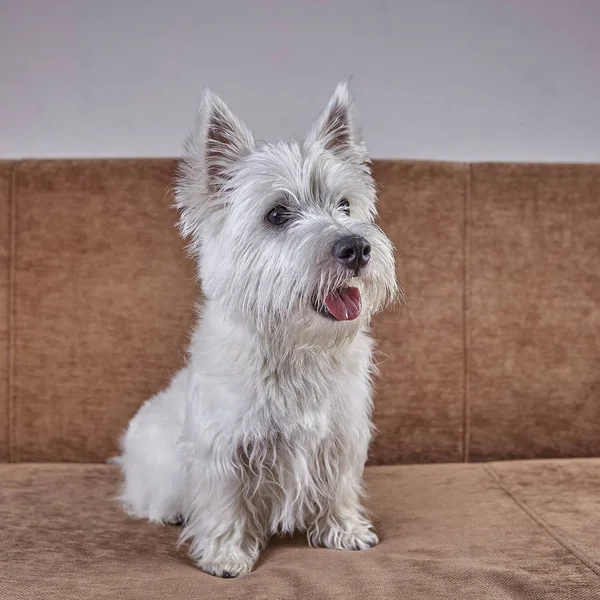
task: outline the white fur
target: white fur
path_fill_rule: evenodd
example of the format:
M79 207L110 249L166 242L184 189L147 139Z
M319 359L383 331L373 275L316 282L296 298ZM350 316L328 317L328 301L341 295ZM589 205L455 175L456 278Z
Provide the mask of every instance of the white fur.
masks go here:
M365 549L379 541L361 504L361 480L371 434L372 340L369 335L369 318L397 293L392 245L373 221L376 213L374 188L365 151L354 125L350 97L346 85L340 85L305 141L257 145L247 129L214 94L205 92L195 131L188 141L176 194L182 234L190 237L205 300L191 341L187 366L175 376L169 387L146 402L132 420L122 442L120 462L125 477L121 497L127 511L140 518L166 522L185 519L181 542L189 541L191 558L205 571L227 577L250 571L269 535L305 531L311 544L341 549ZM363 312L355 321L336 321L316 312L312 304L345 284L360 288ZM333 242L348 234L365 236L373 247L369 263L356 277L331 256ZM295 215L287 225L276 227L265 219L275 205L286 205ZM344 197L351 203L349 217L338 206Z

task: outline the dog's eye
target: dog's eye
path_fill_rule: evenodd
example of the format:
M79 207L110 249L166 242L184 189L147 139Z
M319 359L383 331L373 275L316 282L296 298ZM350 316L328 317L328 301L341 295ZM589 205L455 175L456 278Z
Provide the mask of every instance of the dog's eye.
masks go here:
M340 202L338 206L338 208L348 216L350 215L350 205L348 200L344 198Z
M271 224L278 225L282 225L287 222L290 218L290 213L288 209L284 206L278 205L271 210L267 215L267 219Z

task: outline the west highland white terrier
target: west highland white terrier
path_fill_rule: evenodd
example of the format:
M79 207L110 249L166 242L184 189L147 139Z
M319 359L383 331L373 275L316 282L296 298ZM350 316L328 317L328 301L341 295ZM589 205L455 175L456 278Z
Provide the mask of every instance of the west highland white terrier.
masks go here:
M203 294L202 308L190 342L188 365L175 375L169 387L146 402L132 419L123 438L120 464L125 478L120 499L129 514L158 522L183 522L181 542L190 541L190 555L200 569L221 577L232 577L251 571L269 535L306 532L310 544L343 550L364 550L379 542L361 501L363 471L372 432L373 341L369 333L370 318L398 293L392 244L375 223L376 195L365 148L355 125L348 85L340 84L305 140L257 144L247 127L212 92L204 92L195 129L187 142L175 193L182 235L190 239Z

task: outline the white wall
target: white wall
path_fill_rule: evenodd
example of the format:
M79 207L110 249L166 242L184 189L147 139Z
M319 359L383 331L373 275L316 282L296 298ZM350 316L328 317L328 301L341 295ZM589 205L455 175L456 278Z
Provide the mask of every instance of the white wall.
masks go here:
M351 74L365 136L375 157L475 160L600 161L600 0L174 0L0 0L0 157L138 156L177 155L191 123L201 87L207 85L222 95L261 139L300 135L322 107L335 83Z

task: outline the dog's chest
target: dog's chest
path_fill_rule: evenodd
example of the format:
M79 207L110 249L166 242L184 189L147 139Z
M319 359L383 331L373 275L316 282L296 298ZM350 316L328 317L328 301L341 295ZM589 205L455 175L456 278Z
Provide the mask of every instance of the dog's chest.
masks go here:
M266 467L274 473L287 471L299 464L305 464L311 468L321 459L320 454L324 444L339 437L340 390L336 371L328 364L317 366L301 362L293 365L284 364L263 372L260 388L257 392L259 398L248 415L249 419L244 425L246 445L244 452L246 462L258 471Z
M342 363L322 357L309 358L262 369L256 400L248 414L251 419L244 424L244 442L239 455L247 495L262 503L271 525L272 531L289 531L303 524L326 500L336 488L339 474L346 471L348 455L357 439L355 432L364 419L364 429L368 430L367 411L356 411L358 403L368 401L368 396L356 383L361 380L360 369L349 360Z
M342 456L340 452L342 446L338 437L324 434L325 427L305 424L280 431L273 422L273 427L260 438L256 438L243 449L241 454L242 476L246 496L251 498L262 511L271 533L286 533L298 528L303 529L337 487L337 478L340 472Z
M265 371L263 382L263 398L262 407L266 414L262 415L279 438L283 435L287 439L299 436L317 441L330 433L334 425L333 420L339 411L344 400L344 391L346 375L343 369L333 361L306 359L289 364L283 363L272 369Z

